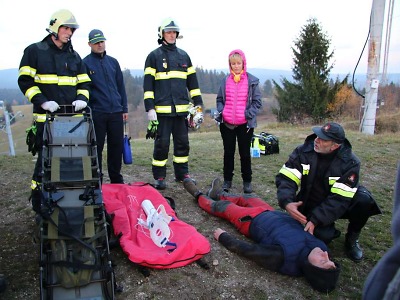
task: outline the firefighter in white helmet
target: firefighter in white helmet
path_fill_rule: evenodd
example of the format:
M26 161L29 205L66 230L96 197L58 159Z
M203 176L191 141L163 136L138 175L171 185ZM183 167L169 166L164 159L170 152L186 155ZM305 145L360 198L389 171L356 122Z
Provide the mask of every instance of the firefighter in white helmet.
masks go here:
M152 164L152 170L156 188L161 190L166 188L166 168L170 143L170 136L173 135L173 161L175 180L180 182L189 176L188 162L189 158L188 117L189 108L193 105L201 111L203 103L195 69L188 54L176 46L176 40L179 36L181 30L174 19L166 18L158 28L158 42L161 46L151 52L147 57L144 69L144 104L150 122L149 127L149 136L155 139Z
M41 200L41 183L42 155L41 153L44 122L46 118L46 112L56 113L61 105L72 105L75 111L79 111L85 108L89 99L89 91L90 79L87 73L86 68L81 58L77 52L73 50L71 39L75 31L79 26L73 14L65 8L54 13L50 18L49 25L46 29L49 33L42 41L29 45L25 50L19 66L19 72L18 83L21 91L33 105L33 111L34 125L36 137L31 139L32 145L28 148L32 150L32 155L38 154L38 157L32 178L31 186L32 190L32 201L33 209L40 214Z

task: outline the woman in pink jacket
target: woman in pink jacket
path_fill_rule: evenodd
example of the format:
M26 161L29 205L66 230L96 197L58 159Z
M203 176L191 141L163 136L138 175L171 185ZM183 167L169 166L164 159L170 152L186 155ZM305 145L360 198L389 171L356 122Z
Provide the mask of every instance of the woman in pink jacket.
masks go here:
M256 120L257 113L262 105L261 94L259 86L259 79L247 72L245 55L240 49L231 51L229 55L229 60L230 74L224 78L219 89L216 101L218 114L216 120L220 125L220 130L224 148L224 165L223 169L224 179L223 188L228 191L231 187L234 173L234 164L236 141L237 140L241 164L241 171L243 182L243 193L252 193L252 174L250 148L254 129L257 125Z

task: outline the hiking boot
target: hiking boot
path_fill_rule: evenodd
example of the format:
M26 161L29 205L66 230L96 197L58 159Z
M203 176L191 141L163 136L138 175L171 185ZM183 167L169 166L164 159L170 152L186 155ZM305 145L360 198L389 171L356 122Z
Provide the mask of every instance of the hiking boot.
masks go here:
M162 190L166 189L166 185L165 178L160 178L156 180L154 185L157 190Z
M224 180L222 187L223 190L225 191L229 191L229 189L230 189L232 185L232 181L230 181Z
M201 193L201 192L197 187L195 181L189 177L183 180L183 185L187 192L188 192L194 197L197 199L197 198Z
M208 190L207 195L209 197L214 200L219 200L219 197L223 191L221 180L219 178L215 178L212 182L211 184L211 188Z
M251 182L243 182L243 192L246 193L252 193L253 191Z
M354 232L348 232L345 237L345 246L346 254L349 258L355 262L359 262L362 260L363 256L363 252L360 246L358 241L360 233Z

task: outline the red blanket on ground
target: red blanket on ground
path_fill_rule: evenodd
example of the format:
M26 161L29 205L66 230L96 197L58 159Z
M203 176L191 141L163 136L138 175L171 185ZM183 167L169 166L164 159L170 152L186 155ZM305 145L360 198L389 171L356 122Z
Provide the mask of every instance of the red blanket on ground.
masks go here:
M201 258L210 251L210 246L209 241L192 226L178 219L174 211L161 193L150 185L142 182L137 182L129 184L102 184L103 199L107 213L113 216L112 226L115 235L123 234L120 240L121 247L131 261L140 265L152 268L160 269L175 268L184 266ZM137 219L146 220L146 213L142 207L142 202L147 199L151 201L155 209L159 209L160 205L164 206L166 214L172 218L168 225L170 229L171 234L169 238L169 244L163 247L159 247L152 239L148 228L139 222Z

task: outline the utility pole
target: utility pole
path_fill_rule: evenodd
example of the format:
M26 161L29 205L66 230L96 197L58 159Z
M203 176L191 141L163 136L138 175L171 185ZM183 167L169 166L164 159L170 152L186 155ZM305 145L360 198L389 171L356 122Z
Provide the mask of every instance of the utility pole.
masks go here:
M11 119L9 113L6 109L4 105L4 101L0 100L0 110L3 110L4 114L4 118L5 122L4 126L1 126L0 128L3 132L4 128L6 133L7 133L9 144L9 155L11 156L15 156L15 152L14 145L11 128L11 121L18 116L24 117L24 116L21 111L18 111Z
M385 0L373 0L371 12L370 27L369 52L368 53L368 64L365 99L364 106L364 112L360 127L361 132L373 135L375 130L375 123L377 104L377 99L379 83L378 75L379 76L380 57L382 38L383 25L385 8Z
M11 124L9 114L7 110L4 110L4 114L6 127L6 131L8 136L9 144L9 155L11 156L15 156L15 151L13 141L12 133L11 128Z

